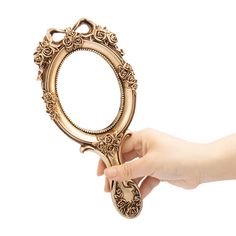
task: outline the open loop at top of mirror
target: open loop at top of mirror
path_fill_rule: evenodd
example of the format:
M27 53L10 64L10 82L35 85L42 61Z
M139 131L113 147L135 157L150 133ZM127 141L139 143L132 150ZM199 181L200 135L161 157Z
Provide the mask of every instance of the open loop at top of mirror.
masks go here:
M130 64L126 63L123 58L123 50L119 49L117 45L117 38L115 34L107 30L106 27L102 27L93 23L92 21L82 18L71 28L61 29L49 29L45 37L39 44L34 55L34 61L39 66L38 79L42 81L43 94L43 98L46 104L46 109L52 119L64 133L73 139L81 143L91 144L100 139L98 138L108 133L124 133L131 121L135 110L136 96L137 80L135 79L133 70ZM121 90L121 102L119 111L111 124L103 129L94 131L81 128L73 123L64 111L59 98L57 90L57 75L61 65L66 57L70 56L70 54L78 50L86 50L94 52L104 58L112 68L118 80ZM56 41L53 38L53 34L63 34L62 40ZM79 32L80 25L86 25L88 29L88 32Z

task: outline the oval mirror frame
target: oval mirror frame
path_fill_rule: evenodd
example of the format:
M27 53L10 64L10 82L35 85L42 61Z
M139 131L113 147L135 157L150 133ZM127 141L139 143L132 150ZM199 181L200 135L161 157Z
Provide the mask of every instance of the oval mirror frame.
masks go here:
M34 55L34 62L39 66L38 77L42 84L43 94L43 99L46 105L46 110L49 114L51 118L61 130L71 138L81 144L81 152L91 149L97 153L102 159L107 167L122 164L120 147L123 141L131 135L127 130L134 114L136 102L136 92L137 84L132 67L123 59L123 51L118 48L116 35L112 32L108 31L106 27L102 27L82 17L72 28L67 28L62 30L56 29L49 29L46 35L39 44ZM110 125L101 130L89 130L81 128L73 123L64 111L59 98L57 90L57 78L58 72L65 58L77 50L87 50L99 54L112 68L120 85L121 97L121 102L119 112ZM142 198L138 186L131 180L120 182L111 181L110 184L113 203L119 212L124 216L128 218L136 217L140 212L142 208ZM63 39L56 41L52 38L54 34L63 34ZM78 32L80 25L87 25L88 32Z
M61 106L62 106L65 113L75 126L90 133L100 133L107 129L115 123L114 120L118 120L122 108L123 96L123 91L119 84L119 80L110 62L105 59L96 52L87 49L79 48L79 49L70 53L61 64L60 69L58 70L56 86L57 92Z

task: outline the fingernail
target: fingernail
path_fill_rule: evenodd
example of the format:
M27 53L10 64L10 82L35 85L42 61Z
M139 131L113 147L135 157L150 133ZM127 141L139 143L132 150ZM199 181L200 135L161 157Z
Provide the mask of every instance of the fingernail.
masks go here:
M104 171L106 176L110 178L113 178L117 176L117 169L113 167L105 169L105 171Z

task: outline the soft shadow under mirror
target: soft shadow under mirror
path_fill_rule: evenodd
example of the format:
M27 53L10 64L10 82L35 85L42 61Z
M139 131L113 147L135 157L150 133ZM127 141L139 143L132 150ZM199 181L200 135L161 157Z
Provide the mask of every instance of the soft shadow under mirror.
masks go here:
M99 55L93 52L84 50L78 50L66 57L61 66L57 76L57 91L60 103L65 113L72 122L77 126L84 129L95 131L101 130L109 126L114 120L118 114L121 101L121 91L115 73L106 60Z

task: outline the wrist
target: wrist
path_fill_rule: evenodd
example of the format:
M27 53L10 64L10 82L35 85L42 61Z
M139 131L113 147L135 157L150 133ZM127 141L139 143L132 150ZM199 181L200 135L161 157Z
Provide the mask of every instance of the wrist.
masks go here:
M200 169L200 181L201 183L205 183L215 181L225 180L229 179L233 179L236 177L235 174L235 158L231 156L229 152L228 154L228 149L229 147L220 141L216 141L208 144L205 144L205 153L203 157L202 158L201 157L199 171Z
M216 166L215 166L220 155L219 154L216 150L215 145L214 143L209 143L205 144L202 144L202 148L201 155L198 161L199 179L199 184L208 182L215 181L216 173Z

